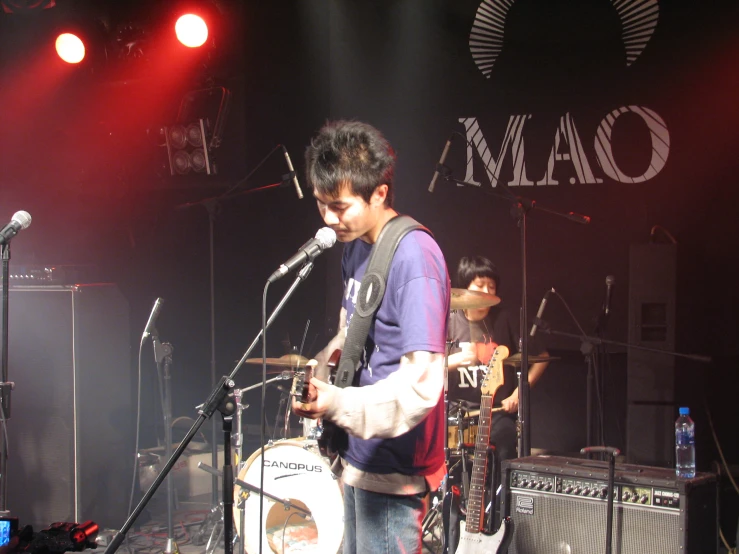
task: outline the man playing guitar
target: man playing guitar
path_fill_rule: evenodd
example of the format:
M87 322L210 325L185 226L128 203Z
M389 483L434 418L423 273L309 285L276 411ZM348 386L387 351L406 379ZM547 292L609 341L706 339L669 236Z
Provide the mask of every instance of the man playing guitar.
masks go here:
M293 410L300 416L331 422L348 433L348 440L333 468L341 474L344 490L344 553L421 552L421 524L426 508L423 500L428 491L437 489L446 472L444 455L445 413L443 398L446 322L450 301L450 283L443 255L431 235L421 230L410 231L400 242L391 263L383 300L373 319L353 386L342 389L327 383L327 361L335 349L342 347L355 309L358 292L372 248L384 226L398 214L392 207L395 154L387 141L377 129L361 122L339 121L324 125L306 151L307 176L322 217L345 245L342 261L344 289L338 334L316 358L316 376L309 383L306 403L293 399Z

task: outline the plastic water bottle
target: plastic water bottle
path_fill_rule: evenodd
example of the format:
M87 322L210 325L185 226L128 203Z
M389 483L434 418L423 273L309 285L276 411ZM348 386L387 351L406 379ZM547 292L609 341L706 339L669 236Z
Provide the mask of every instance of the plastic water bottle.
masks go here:
M695 477L695 429L694 423L689 415L689 408L685 407L679 407L679 416L675 424L676 473L677 478L691 478Z

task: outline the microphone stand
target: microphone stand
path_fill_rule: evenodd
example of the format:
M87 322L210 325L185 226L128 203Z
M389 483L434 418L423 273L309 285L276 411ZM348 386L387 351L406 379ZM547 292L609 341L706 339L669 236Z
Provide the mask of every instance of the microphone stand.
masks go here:
M216 387L216 369L215 346L216 342L215 329L215 291L214 246L214 224L216 215L220 206L219 201L271 189L289 185L296 173L292 172L282 176L282 181L280 182L237 192L233 192L247 182L250 177L258 170L273 153L283 146L277 145L243 178L222 195L176 205L175 210L186 209L195 206L203 206L208 214L209 266L210 337L210 345L211 355L210 366L211 386ZM215 468L218 464L218 431L216 421L212 419L211 433L212 455L211 463ZM211 506L214 510L219 506L218 496L218 477L212 476Z
M620 454L620 450L614 447L600 446L591 446L580 449L582 454L600 453L608 456L607 503L606 526L606 537L605 554L612 554L612 549L613 505L614 499L615 463L616 457Z
M445 179L458 185L472 187L482 190L490 195L505 199L512 203L511 214L517 221L520 233L521 276L520 339L521 365L518 374L518 389L519 393L518 414L518 457L525 457L530 455L530 413L528 371L528 335L527 260L527 215L533 208L580 223L585 224L590 222L591 218L570 212L566 213L538 205L534 200L515 195L506 184L502 186L504 192L498 192L494 190L483 189L475 184L453 178L448 167L440 166Z
M2 349L1 356L2 374L0 384L0 402L2 430L4 437L0 442L0 516L9 516L10 512L7 508L7 466L8 452L6 447L7 443L7 421L11 415L11 395L13 383L8 382L8 335L9 313L9 272L10 246L9 242L0 243L0 256L2 260L2 312L0 316L2 323Z
M545 333L558 336L573 338L590 343L593 345L612 345L663 354L703 363L711 363L713 359L709 356L676 352L624 342L611 340L585 335L564 332L553 330L545 320L537 318L535 322L540 330Z
M587 366L586 391L586 443L590 445L603 444L605 440L604 431L603 382L604 371L602 365L605 358L605 344L601 343L598 347L584 339L581 344L581 351L585 358ZM597 316L593 334L599 338L603 338L608 315L605 311L605 304ZM594 412L593 401L594 396L598 398L599 408L597 412L597 426L593 416Z
M709 363L713 360L708 356L675 352L618 341L604 339L600 337L590 336L564 332L553 330L545 320L536 317L535 322L541 332L552 335L576 339L581 341L581 351L584 355L588 366L587 387L586 396L587 424L586 429L587 435L587 439L590 440L592 432L591 424L592 410L592 384L593 362L592 358L595 347L599 346L612 345L668 355L703 363ZM601 452L599 451L593 450L593 452Z
M262 328L229 376L222 376L204 404L199 407L197 419L173 453L138 504L108 545L104 554L112 554L118 550L128 532L179 458L207 419L218 409L224 417L224 438L230 445L230 419L235 408L232 391L235 385L233 379L260 339L264 330ZM224 447L223 493L224 503L224 554L233 554L233 469L230 463L230 452ZM301 269L293 283L269 317L264 328L268 328L282 309L297 287L307 276L314 263L311 260Z
M172 454L172 406L171 383L172 345L168 343L161 343L155 330L151 334L162 396L162 406L164 423L165 455L168 460ZM173 554L180 553L174 535L173 512L173 504L174 492L172 475L167 475L167 539L164 554Z

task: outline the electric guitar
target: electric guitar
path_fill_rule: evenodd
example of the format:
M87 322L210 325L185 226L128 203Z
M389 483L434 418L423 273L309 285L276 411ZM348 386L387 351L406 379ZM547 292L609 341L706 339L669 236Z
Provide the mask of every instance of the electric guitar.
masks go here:
M503 360L509 356L509 348L500 344L495 350L489 363L487 372L480 387L482 392L469 495L465 526L460 531L460 539L455 554L497 554L505 552L512 538L513 521L505 517L496 533L489 535L484 533L485 510L483 505L486 477L493 468L488 468L488 451L492 421L492 408L494 393L504 383Z
M319 451L323 457L328 457L332 463L338 454L341 448L345 446L348 437L343 429L328 421L322 421L323 430L317 440ZM296 373L293 382L291 393L294 396L301 402L308 402L309 398L309 382L313 375L313 367L306 366ZM330 370L328 382L333 383L335 377L342 351L341 349L335 349L331 355L327 363Z

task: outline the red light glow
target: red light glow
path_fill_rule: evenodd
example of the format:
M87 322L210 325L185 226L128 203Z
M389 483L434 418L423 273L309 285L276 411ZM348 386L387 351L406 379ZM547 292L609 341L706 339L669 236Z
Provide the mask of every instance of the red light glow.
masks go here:
M194 48L202 46L206 41L208 37L208 27L204 20L199 16L192 14L187 14L180 17L175 24L175 30L178 40L187 47Z
M81 39L75 35L70 33L63 33L58 36L55 44L57 53L63 61L72 64L80 63L84 58L85 54L85 47Z

